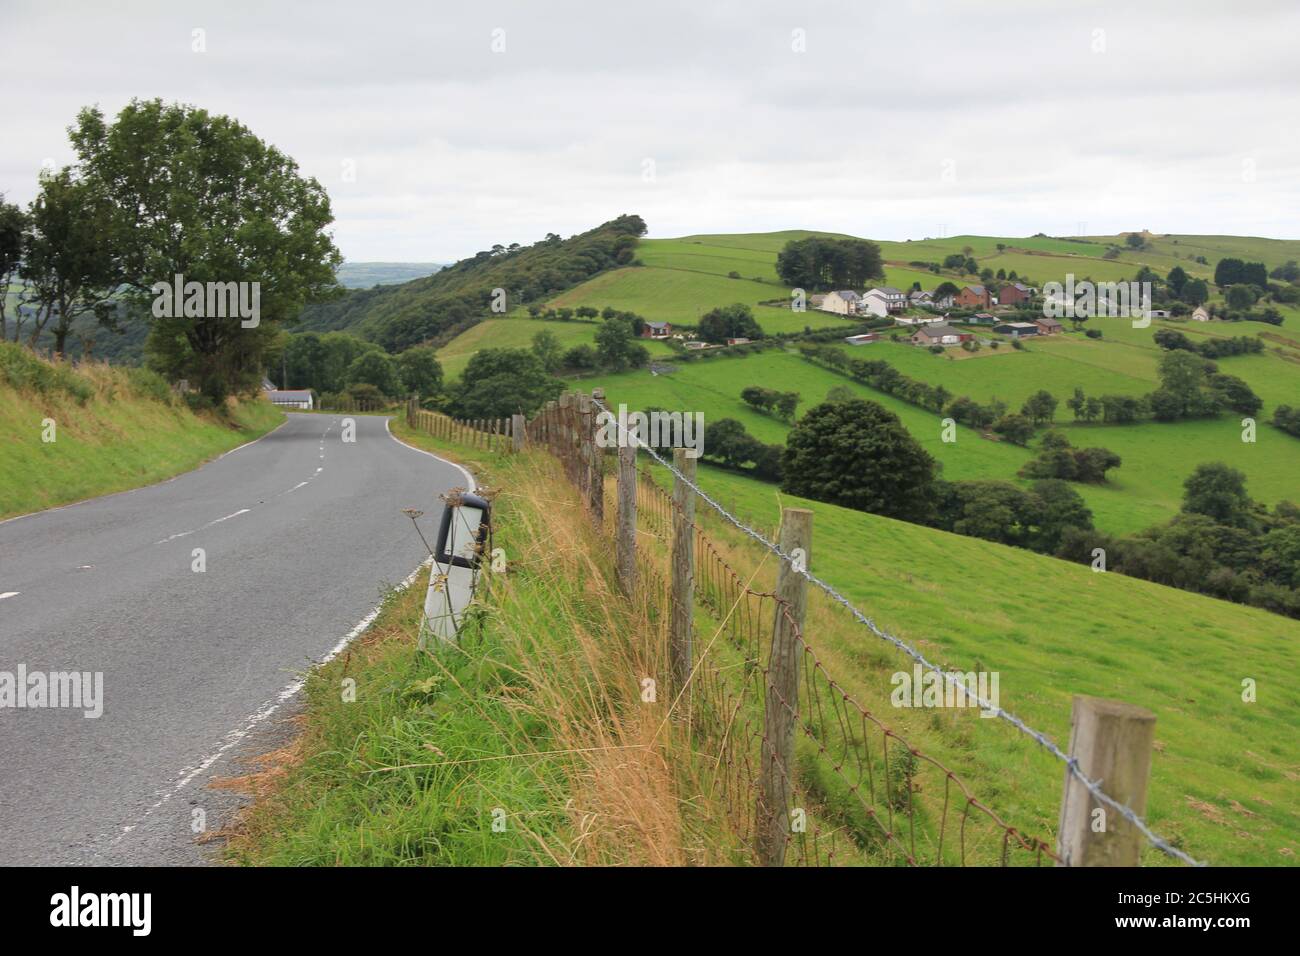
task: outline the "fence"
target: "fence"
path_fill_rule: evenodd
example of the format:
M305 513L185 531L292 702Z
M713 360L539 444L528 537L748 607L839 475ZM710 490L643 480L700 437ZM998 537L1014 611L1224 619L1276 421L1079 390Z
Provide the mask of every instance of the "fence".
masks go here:
M321 394L318 406L320 410L341 412L364 413L385 411L392 407L392 403L383 400L370 398L355 398L349 395L329 394Z
M740 855L766 865L860 863L883 865L1137 865L1144 840L1185 864L1197 862L1155 835L1143 820L1155 718L1140 707L1076 696L1069 753L927 661L921 654L885 632L808 570L812 552L812 512L784 508L778 544L733 517L697 485L694 461L678 448L671 462L631 442L598 442L603 391L590 394L566 394L546 405L534 419L458 421L408 405L407 422L436 436L486 449L518 450L527 445L549 451L583 499L595 525L611 542L619 585L667 630L671 717L712 765L708 783L721 799ZM813 645L806 622L811 582L820 620L848 611L850 625L863 624L945 680L944 690L986 706L1066 764L1057 839L1054 843L1011 825L946 763L909 742L904 733L860 702L852 687L834 674L833 650ZM759 550L707 535L694 515L698 501L765 547ZM775 587L761 587L766 560L777 556Z

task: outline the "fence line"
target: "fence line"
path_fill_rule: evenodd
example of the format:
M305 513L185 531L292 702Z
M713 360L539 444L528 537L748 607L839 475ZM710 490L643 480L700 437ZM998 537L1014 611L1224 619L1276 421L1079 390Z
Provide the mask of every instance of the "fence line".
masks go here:
M947 765L915 747L841 686L804 635L803 612L773 592L756 589L682 507L648 470L637 466L615 469L619 479L634 482L607 507L605 451L594 442L595 412L608 412L599 389L592 395L562 395L533 417L464 422L407 404L407 424L448 440L496 450L517 450L527 445L550 452L581 497L599 530L612 535L617 553L634 555L628 586L649 609L660 608L666 641L676 594L668 572L672 554L689 555L690 606L703 613L707 630L682 645L700 650L674 678L674 704L700 752L713 760L712 790L724 801L728 823L743 853L762 862L783 862L790 851L796 865L830 865L847 854L906 865L1028 862L1091 866L1087 832L1077 837L1084 850L1072 861L1062 832L1061 851L1007 823ZM727 510L679 468L630 435L623 439L664 468L684 495L700 497L721 518L779 560L783 580L812 583L856 621L989 712L1007 722L1065 764L1066 796L1073 786L1112 809L1155 848L1187 864L1202 865L1152 832L1136 810L1102 790L1100 782L1084 772L1076 753L1088 751L1095 775L1113 786L1110 774L1097 772L1099 756L1072 741L1069 756L1041 732L983 698L904 641L888 633L783 548ZM791 743L769 737L769 724L793 729ZM1145 769L1130 801L1145 804ZM764 827L785 837L764 844ZM1124 842L1117 833L1110 848Z

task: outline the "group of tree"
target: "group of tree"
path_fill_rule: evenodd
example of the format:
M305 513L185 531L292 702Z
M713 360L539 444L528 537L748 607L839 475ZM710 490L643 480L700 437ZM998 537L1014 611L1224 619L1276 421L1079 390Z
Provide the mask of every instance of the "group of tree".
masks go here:
M450 387L445 409L452 416L462 418L504 418L517 413L532 417L547 402L558 397L564 386L562 381L548 373L542 361L533 350L519 348L489 348L473 353L459 380Z
M1278 405L1275 409L1272 422L1275 426L1296 437L1300 437L1300 407L1293 407L1289 405Z
M1199 465L1185 482L1182 511L1169 522L1134 535L1114 537L1083 529L1066 534L1056 552L1058 557L1095 565L1100 548L1108 570L1300 618L1300 509L1289 502L1281 502L1271 511L1249 498L1243 473L1219 462Z
M1214 274L1214 284L1223 290L1235 285L1256 286L1263 289L1267 284L1268 276L1265 264L1261 262L1246 262L1237 258L1223 258L1217 263Z
M1240 336L1220 338L1211 338L1199 343L1194 342L1186 335L1180 331L1172 329L1160 329L1154 333L1153 337L1156 344L1163 349L1171 351L1180 350L1192 352L1208 359L1214 359L1230 356L1259 353L1264 349L1264 342L1256 336Z
M800 354L808 360L848 376L854 380L918 406L934 411L942 411L953 394L944 385L934 386L903 374L884 360L870 360L851 358L842 348L826 345L805 344L800 347Z
M442 393L443 371L433 348L415 346L393 357L376 344L343 332L319 334L310 332L283 336L279 345L268 353L268 375L284 388L311 389L323 393L341 393L361 384L372 385L384 398L393 399L416 393L423 399L436 400Z
M1056 437L1045 443L1044 453L1024 475L1036 479L1028 489L1003 481L946 482L937 477L937 465L891 412L873 402L837 397L807 411L788 435L782 489L793 494L1089 563L1104 549L1107 569L1300 617L1300 509L1284 501L1271 512L1248 498L1243 474L1223 464L1200 465L1186 483L1183 513L1167 525L1124 538L1113 538L1094 531L1091 513L1075 488L1052 472L1081 467L1089 480L1104 480L1105 471L1118 464L1117 457L1103 449L1076 450Z
M1119 455L1107 449L1098 447L1075 448L1063 432L1053 429L1044 434L1038 455L1023 466L1019 473L1022 477L1038 479L1055 479L1094 484L1105 483L1107 471L1120 466L1122 461Z
M315 179L302 177L295 162L233 119L187 105L133 100L110 121L98 108L83 108L69 132L76 159L69 167L41 173L37 197L26 212L6 206L0 214L4 251L0 256L0 280L9 281L16 275L22 286L15 336L26 318L33 322L33 341L49 326L55 350L63 353L74 322L87 315L111 331L125 313L150 323L146 347L150 365L170 379L187 378L203 398L217 405L231 392L256 388L281 326L295 318L304 304L336 290L334 270L342 259L325 229L333 219L327 194ZM161 315L153 313L156 283L171 283L178 274L188 283L259 283L260 299L256 323L197 307ZM15 230L18 236L18 266L13 261Z
M703 315L698 322L696 334L699 339L714 344L724 344L728 339L741 337L756 340L764 337L764 333L754 318L749 305L738 303L730 306L715 308Z
M766 481L779 482L782 477L783 446L776 444L766 444L749 434L741 422L726 418L705 425L701 456L733 469L749 471L755 477Z
M842 289L859 289L872 281L884 277L883 262L879 246L868 240L835 238L812 236L802 239L789 241L777 256L776 271L782 282L788 286L814 292Z
M1195 351L1175 348L1162 354L1158 367L1161 383L1158 389L1142 397L1120 395L1086 396L1082 389L1076 387L1072 397L1065 402L1077 421L1090 422L1100 420L1106 424L1128 424L1147 418L1168 422L1189 418L1212 417L1227 409L1246 415L1256 415L1263 403L1246 382L1238 377L1219 372L1216 363L1204 359Z
M784 392L759 386L749 386L742 390L741 397L744 402L757 410L769 414L774 414L787 421L793 421L795 410L800 400L800 394L796 392Z
M549 374L565 370L580 372L602 370L617 372L643 367L649 362L649 351L639 342L635 329L644 325L644 320L632 313L619 313L603 320L595 335L594 344L583 343L565 350L556 334L545 328L532 336L531 350Z

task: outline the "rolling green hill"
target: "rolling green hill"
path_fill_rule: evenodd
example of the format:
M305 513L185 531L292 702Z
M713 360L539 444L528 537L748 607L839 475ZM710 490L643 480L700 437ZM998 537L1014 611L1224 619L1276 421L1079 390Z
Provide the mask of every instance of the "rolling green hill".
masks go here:
M1147 817L1153 828L1199 859L1215 864L1296 865L1300 848L1300 809L1293 797L1300 768L1300 695L1286 678L1300 661L1300 623L1253 609L979 540L781 494L773 486L706 465L700 471L700 484L730 510L770 531L779 521L780 507L809 507L815 514L809 567L885 628L947 669L988 669L1001 673L1001 705L1060 742L1068 741L1071 696L1079 693L1124 700L1153 710L1158 718ZM967 778L982 797L1030 832L1055 833L1062 778L1061 764L1001 722L971 716L955 720L891 707L889 675L912 664L810 587L809 638L818 655L858 701ZM708 534L738 545L729 556L744 570L758 564L758 552L702 505L698 512ZM1259 681L1259 702L1242 702L1242 679ZM775 572L769 559L755 581L758 590L772 586ZM1157 851L1146 852L1144 864L1167 862Z

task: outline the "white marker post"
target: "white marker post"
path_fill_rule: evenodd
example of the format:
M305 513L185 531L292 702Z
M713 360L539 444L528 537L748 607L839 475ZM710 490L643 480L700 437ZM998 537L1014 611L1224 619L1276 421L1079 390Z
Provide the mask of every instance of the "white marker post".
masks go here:
M487 500L469 493L461 493L451 499L444 510L435 546L418 645L423 650L427 650L430 636L441 642L456 642L466 607L472 600L481 563L487 547L491 506Z

